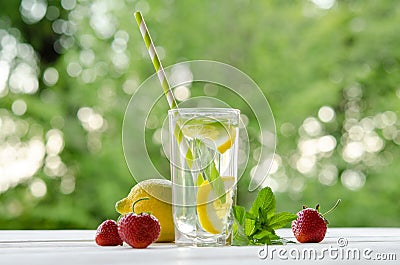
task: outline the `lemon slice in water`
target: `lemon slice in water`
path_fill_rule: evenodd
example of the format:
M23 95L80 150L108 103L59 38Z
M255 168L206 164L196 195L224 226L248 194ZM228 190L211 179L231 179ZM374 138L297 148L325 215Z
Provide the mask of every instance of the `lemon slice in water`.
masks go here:
M224 196L226 196L225 203L222 203L220 199L218 199L215 193L212 188L211 184L206 180L199 186L197 196L197 213L200 225L207 232L213 234L217 234L221 233L225 226L228 220L233 201L232 196L234 191L233 187L235 184L234 177L221 177L224 183L225 190L227 191Z
M200 119L198 120L190 120L184 124L181 130L184 136L190 139L199 139L203 141L206 145L214 149L215 148L218 152L222 154L226 152L234 144L236 136L236 127L232 125L221 122L215 121L209 121Z
M227 138L229 139L223 138L223 140L227 140L220 144L217 143L217 148L218 152L222 154L226 152L227 150L231 148L234 143L236 136L236 129L233 128Z

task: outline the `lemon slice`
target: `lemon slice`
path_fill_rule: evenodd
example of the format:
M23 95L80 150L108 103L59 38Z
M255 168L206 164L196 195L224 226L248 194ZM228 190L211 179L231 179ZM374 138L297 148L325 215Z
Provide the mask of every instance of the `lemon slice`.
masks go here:
M234 143L236 136L236 130L234 129L232 129L230 134L228 135L228 139L217 147L218 152L222 154L226 152L227 150L231 148L231 147Z
M217 197L215 193L212 188L211 184L206 180L199 186L197 196L197 211L199 222L202 228L207 232L213 234L218 234L222 232L227 222L233 202L232 197L234 191L233 186L235 184L234 177L221 177L224 183L225 190L228 192L223 195L227 197L224 204Z
M222 124L224 123L216 121L198 120L190 120L184 124L181 130L184 136L190 140L193 139L198 139L202 140L205 144L213 149L215 148L218 152L222 154L226 152L234 144L236 136L236 128L232 125Z

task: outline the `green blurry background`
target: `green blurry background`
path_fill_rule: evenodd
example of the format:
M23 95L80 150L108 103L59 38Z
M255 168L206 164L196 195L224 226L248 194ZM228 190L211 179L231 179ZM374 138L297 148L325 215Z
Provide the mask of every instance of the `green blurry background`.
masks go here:
M205 59L219 61L235 66L253 78L268 99L275 117L278 138L277 149L270 175L264 184L272 187L276 194L278 211L297 211L305 204L312 206L319 202L325 212L339 197L344 202L329 218L331 226L400 226L400 220L400 63L400 2L396 0L313 0L293 1L271 0L266 1L238 0L205 1L191 0L46 0L15 0L0 2L0 229L96 228L99 222L107 218L117 218L113 203L127 194L134 182L124 160L121 136L124 111L131 96L140 84L154 72L133 17L134 9L143 12L160 56L165 66L188 60ZM160 150L160 129L165 113L154 113L146 131L149 154L162 173L169 178L168 162ZM242 111L250 139L250 159L243 179L248 179L259 153L260 142L257 131L257 123L250 112ZM226 91L204 86L192 86L192 91L177 91L183 101L198 93L223 99ZM248 205L250 196L244 180L239 187L239 204ZM235 107L244 110L248 108L238 99Z

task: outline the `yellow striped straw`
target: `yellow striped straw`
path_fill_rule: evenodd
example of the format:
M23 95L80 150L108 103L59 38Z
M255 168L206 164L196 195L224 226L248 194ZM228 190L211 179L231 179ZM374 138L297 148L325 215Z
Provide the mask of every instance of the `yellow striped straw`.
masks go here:
M151 38L148 30L142 15L140 11L136 11L134 14L142 36L151 59L159 80L163 89L165 95L167 99L170 109L178 109L177 104L169 84L165 73L160 60L157 53L153 42ZM189 147L187 142L185 141L179 126L177 126L174 132L179 146L182 153L186 155L186 161L189 168L192 168L192 163L193 155L192 151Z
M158 56L153 42L151 38L148 30L142 15L140 11L134 12L134 14L142 36L151 59L159 80L163 89L165 95L167 99L170 109L179 109L169 84L160 60ZM194 160L193 152L189 146L185 138L182 133L181 129L178 124L174 131L174 134L182 154L185 154L185 159L186 163L192 174L195 174L195 177L201 177L202 179L209 178L210 183L212 182L211 178L207 177L205 173L196 176L198 168L197 162L193 164ZM220 190L219 187L223 186L222 180L218 176L217 181L211 185L215 191L219 197L224 194L224 189ZM225 198L223 195L220 202L225 203Z
M134 14L142 36L149 54L161 85L166 96L170 108L173 109L177 108L177 104L169 84L163 68L161 62L157 53L155 47L148 30L142 15L140 11L134 12Z

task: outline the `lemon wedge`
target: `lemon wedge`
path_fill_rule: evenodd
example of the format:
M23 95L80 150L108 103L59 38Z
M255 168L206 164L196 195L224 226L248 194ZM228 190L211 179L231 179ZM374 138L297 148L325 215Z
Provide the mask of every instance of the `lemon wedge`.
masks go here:
M232 207L233 199L232 199L234 191L233 186L235 185L235 181L234 177L221 177L224 183L226 193L225 194L226 198L225 203L222 203L220 199L218 199L215 193L212 188L211 184L206 180L199 186L197 196L197 206L196 206L199 222L202 228L207 232L213 234L217 234L221 233L226 225L228 218L230 214L230 210Z

